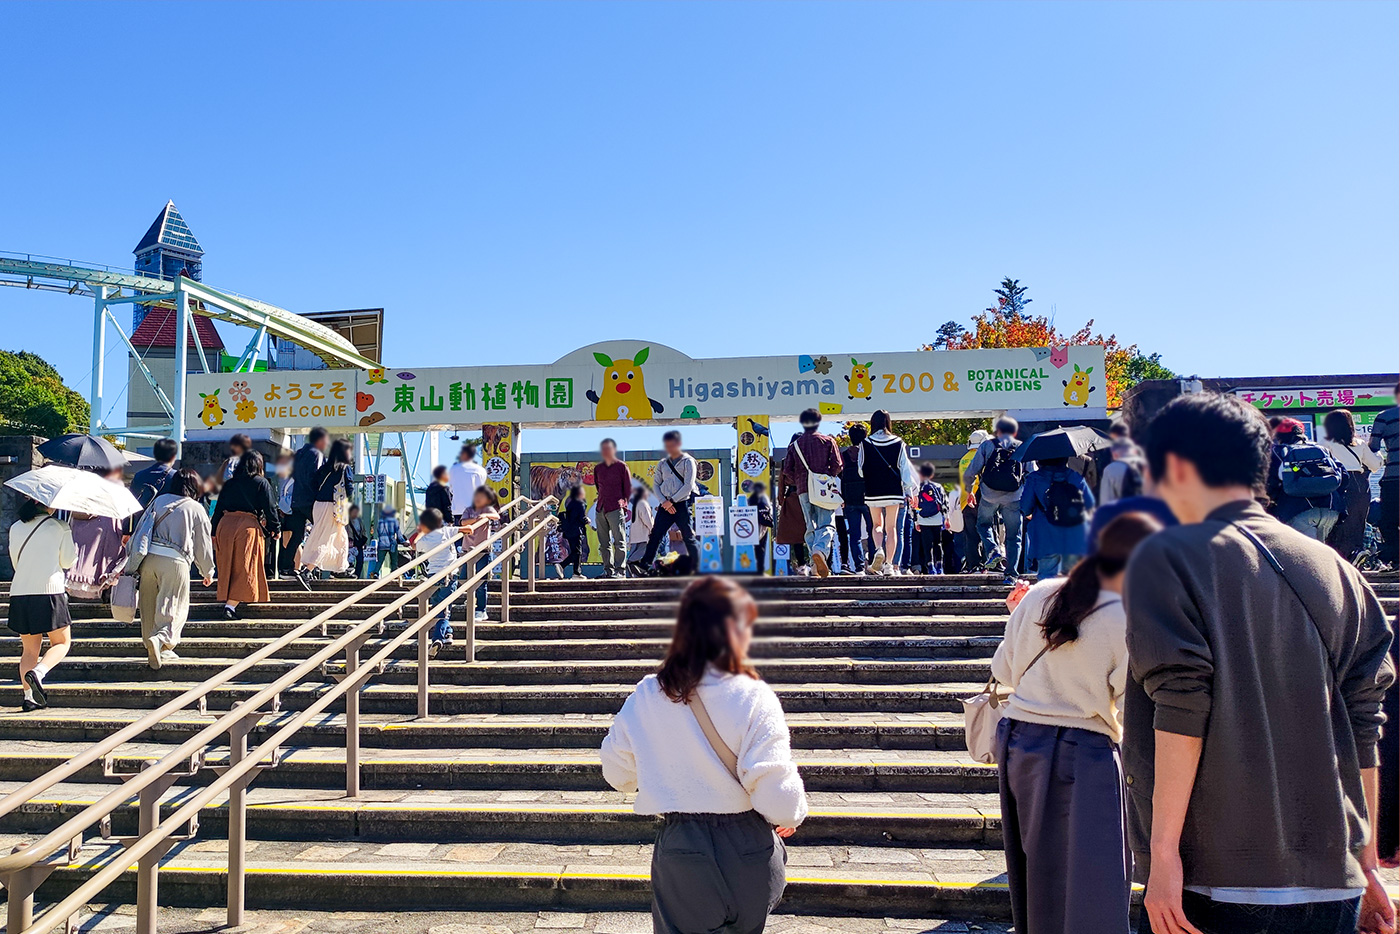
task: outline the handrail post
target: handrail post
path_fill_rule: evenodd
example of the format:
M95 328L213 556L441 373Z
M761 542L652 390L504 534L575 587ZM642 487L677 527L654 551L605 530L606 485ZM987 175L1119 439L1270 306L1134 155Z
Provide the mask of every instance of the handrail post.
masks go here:
M500 623L504 625L510 622L510 558L507 554L500 563L498 568L500 575ZM507 535L502 542L503 550L509 549L511 536Z
M359 687L355 686L345 693L346 710L346 797L359 797L360 791ZM346 649L346 680L352 679L359 667L360 641L355 639Z
M227 919L228 927L238 927L244 923L245 902L247 782L238 782L229 788L228 813ZM247 735L261 716L256 713L237 722L229 731L229 764L234 767L246 757L248 750Z
M137 934L155 934L157 927L157 898L159 863L163 849L158 847L140 858L137 865L137 889L136 928ZM141 789L138 799L138 810L139 816L138 837L144 837L155 829L159 823L159 802L169 783L159 782Z
M429 599L426 591L418 597L418 619L420 627L417 640L418 646L417 719L425 719L429 714L429 626L422 622L428 615Z
M538 525L538 517L532 516L529 524L528 535L522 555L525 565L527 592L536 593L536 574L535 554L537 547L535 532Z

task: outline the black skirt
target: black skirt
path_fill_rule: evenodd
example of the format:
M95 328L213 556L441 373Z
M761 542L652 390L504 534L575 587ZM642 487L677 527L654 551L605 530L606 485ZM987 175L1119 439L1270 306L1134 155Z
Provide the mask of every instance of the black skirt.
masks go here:
M21 635L47 633L72 625L67 593L50 594L11 595L9 602L8 628Z

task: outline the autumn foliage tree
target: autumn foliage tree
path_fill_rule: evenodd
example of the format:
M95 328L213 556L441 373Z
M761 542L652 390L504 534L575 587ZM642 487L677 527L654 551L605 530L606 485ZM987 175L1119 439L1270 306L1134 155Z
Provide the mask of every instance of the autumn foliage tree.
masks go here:
M1033 300L1024 296L1027 289L1016 280L1007 277L995 291L996 299L992 306L972 317L971 328L965 328L951 320L939 328L935 340L922 346L922 350L956 350L1083 345L1103 345L1105 352L1105 383L1108 409L1118 409L1127 390L1143 379L1171 378L1175 374L1160 363L1160 354L1144 355L1136 344L1122 345L1115 335L1095 332L1093 319L1074 332L1061 332L1048 316L1027 313L1026 306ZM925 419L898 421L898 432L911 444L964 443L972 430L991 427L986 419Z

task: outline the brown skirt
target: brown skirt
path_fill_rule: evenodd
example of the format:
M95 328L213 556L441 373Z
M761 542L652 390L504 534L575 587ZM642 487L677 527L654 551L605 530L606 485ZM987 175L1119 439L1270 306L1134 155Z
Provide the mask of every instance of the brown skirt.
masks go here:
M216 561L218 570L217 594L220 601L232 600L242 603L269 602L269 591L265 570L265 555L264 532L257 518L250 513L229 512L222 515L214 540Z

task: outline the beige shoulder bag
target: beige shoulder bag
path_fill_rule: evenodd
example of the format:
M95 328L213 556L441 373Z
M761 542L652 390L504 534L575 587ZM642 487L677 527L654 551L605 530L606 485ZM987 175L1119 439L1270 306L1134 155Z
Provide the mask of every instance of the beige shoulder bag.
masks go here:
M720 736L701 698L697 687L692 693L689 705L705 736L713 750L730 773L742 785L738 773L738 757L727 745Z

